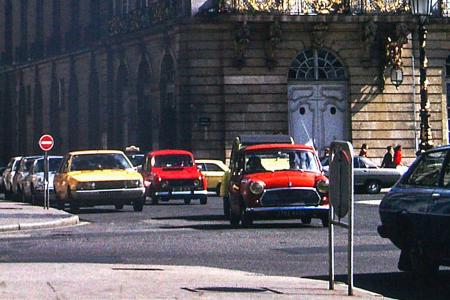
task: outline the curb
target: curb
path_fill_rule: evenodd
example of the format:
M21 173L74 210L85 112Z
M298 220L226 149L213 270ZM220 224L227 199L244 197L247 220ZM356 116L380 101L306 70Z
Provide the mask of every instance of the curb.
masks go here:
M39 229L57 227L67 226L79 224L79 217L75 215L70 217L58 220L42 222L29 223L5 225L0 226L0 232L15 231L22 230Z

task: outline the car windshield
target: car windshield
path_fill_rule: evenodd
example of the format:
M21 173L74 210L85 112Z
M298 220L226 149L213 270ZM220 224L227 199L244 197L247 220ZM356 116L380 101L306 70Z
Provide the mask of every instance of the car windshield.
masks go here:
M269 149L271 150L252 151L245 154L245 173L251 173L264 172L268 171L271 172L283 170L288 170L319 171L319 165L314 153L310 151L297 149Z
M189 155L185 155L176 154L172 155L163 155L155 156L153 160L152 165L155 167L188 167L193 166L193 160L191 156Z
M61 164L62 158L49 158L49 172L56 172ZM34 173L37 173L44 172L44 161L43 159L39 159L36 163L35 167L34 168Z
M144 154L128 154L127 156L134 167L142 165L144 160Z
M115 169L124 170L132 167L129 162L123 154L117 153L102 153L100 154L88 154L74 155L72 159L70 170L73 171L94 170Z

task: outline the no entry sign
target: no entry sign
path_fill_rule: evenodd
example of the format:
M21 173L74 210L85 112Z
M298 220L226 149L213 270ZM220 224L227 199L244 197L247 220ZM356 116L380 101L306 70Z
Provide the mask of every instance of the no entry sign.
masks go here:
M49 151L53 148L54 144L54 140L52 136L47 134L42 136L41 136L39 140L39 144L40 148L44 151Z

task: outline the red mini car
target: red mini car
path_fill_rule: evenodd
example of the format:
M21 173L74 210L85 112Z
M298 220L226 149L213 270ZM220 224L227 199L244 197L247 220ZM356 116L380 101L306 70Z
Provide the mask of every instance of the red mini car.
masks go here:
M241 221L243 226L250 226L255 218L281 219L288 218L300 218L304 224L309 224L312 218L319 218L324 226L328 226L329 201L328 196L328 179L323 172L317 156L313 148L305 145L281 144L263 144L246 147L240 150L232 163L231 176L228 188L230 197L230 222L233 227L237 227Z
M207 182L205 178L198 169L194 162L195 161L192 153L184 150L160 150L147 153L141 172L144 179L144 184L146 188L146 195L151 197L152 204L157 204L159 200L164 201L171 199L183 199L186 204L190 204L192 199L199 199L201 204L207 204Z

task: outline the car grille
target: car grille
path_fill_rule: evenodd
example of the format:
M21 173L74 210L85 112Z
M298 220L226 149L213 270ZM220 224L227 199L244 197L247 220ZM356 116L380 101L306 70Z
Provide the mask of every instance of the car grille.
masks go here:
M127 185L127 181L121 180L119 181L103 181L95 182L95 189L118 189L125 188Z
M262 206L272 207L275 206L284 206L307 205L318 205L320 201L320 197L315 189L291 188L287 189L280 189L266 190L263 195L261 199Z

